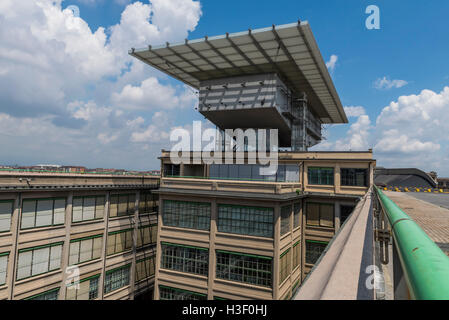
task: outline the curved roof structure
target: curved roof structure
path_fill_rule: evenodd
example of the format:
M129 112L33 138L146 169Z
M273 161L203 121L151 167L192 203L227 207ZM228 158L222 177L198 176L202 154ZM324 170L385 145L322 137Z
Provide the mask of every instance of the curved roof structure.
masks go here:
M161 46L130 50L129 54L194 88L199 89L201 81L244 75L276 73L283 82L299 97L302 92L306 92L309 106L323 123L347 123L348 121L340 100L311 30L307 22L296 23L230 34L193 40L187 40L183 43L171 44L167 43Z

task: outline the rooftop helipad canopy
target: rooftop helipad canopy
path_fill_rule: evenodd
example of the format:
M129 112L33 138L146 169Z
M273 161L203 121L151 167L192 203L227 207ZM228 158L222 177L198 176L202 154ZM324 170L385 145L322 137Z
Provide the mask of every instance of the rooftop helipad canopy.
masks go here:
M277 73L282 80L296 93L305 92L308 98L309 106L323 123L347 123L348 121L333 83L310 28L306 21L297 23L230 34L193 40L187 40L183 43L149 47L144 49L131 49L129 54L187 84L194 88L199 89L201 81L243 75L270 73Z

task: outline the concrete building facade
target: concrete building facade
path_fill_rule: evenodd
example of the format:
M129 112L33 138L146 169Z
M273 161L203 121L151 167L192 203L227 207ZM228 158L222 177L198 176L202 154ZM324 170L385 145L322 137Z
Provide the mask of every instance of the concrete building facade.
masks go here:
M373 181L373 170L375 166L371 151L365 152L290 152L280 153L277 180L270 182L242 178L238 180L222 175L218 177L212 174L214 165L172 164L169 151L162 151L161 162L161 186L157 192L160 200L156 268L155 299L289 299L299 287L329 242L352 211L359 199L366 193ZM248 165L231 165L228 172ZM191 171L203 172L202 176L191 177ZM278 176L281 170L287 171L285 175Z
M155 246L156 242L158 198L151 192L159 186L159 177L141 176L49 173L1 172L0 180L0 299L75 300L84 300L151 299L153 294Z

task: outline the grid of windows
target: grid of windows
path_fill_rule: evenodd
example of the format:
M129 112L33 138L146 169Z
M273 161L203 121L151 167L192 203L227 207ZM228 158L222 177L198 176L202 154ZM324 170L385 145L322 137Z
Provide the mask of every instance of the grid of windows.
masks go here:
M10 231L11 225L11 219L13 212L14 201L12 200L0 200L0 232L5 232Z
M308 167L308 182L309 184L320 185L333 185L334 183L334 169L332 168Z
M59 290L59 288L55 289L53 289L49 291L33 296L25 299L26 300L58 300Z
M159 203L157 194L149 193L144 193L143 191L140 195L139 204L139 214L144 214L157 213L158 211L158 207Z
M146 246L146 245L155 244L157 240L157 224L154 224L146 226L140 227L139 228L137 232L137 243L136 245L138 248Z
M161 247L162 251L161 258L161 268L174 270L184 272L197 274L206 276L208 275L209 255L208 249L204 248L184 246L165 243L162 243Z
M214 179L233 180L250 180L280 182L299 182L299 165L279 164L277 171L270 174L262 175L260 171L263 168L267 169L267 166L263 166L258 164L212 164L210 167L210 178Z
M110 200L110 217L116 217L128 215L131 215L135 213L135 202L136 198L135 194L117 194L115 195L111 195Z
M209 203L191 202L164 200L163 205L163 212L162 216L163 224L167 226L205 230L209 230L210 226L211 204Z
M293 245L293 269L300 265L301 251L300 240Z
M56 243L44 246L24 249L19 250L18 258L17 271L17 280L19 280L38 275L52 271L60 268L61 260L61 255L63 243L59 242L60 243Z
M69 265L73 265L92 260L97 259L101 257L102 245L103 235L101 234L85 238L77 239L70 241L69 257Z
M216 277L222 279L269 287L272 287L272 257L267 257L250 255L238 253L234 253L217 250L216 255L217 262L216 271Z
M7 253L0 253L0 285L4 285L6 283L6 279L8 264L9 256L9 252L5 252Z
M281 254L280 259L280 283L281 283L290 275L291 271L291 251L292 250L288 249L283 253Z
M65 221L65 214L66 198L52 198L50 199L30 199L24 200L22 206L21 229L35 228L40 227L58 225L63 225Z
M133 235L133 229L125 229L127 230L123 230L109 233L108 235L107 242L107 255L111 255L122 252L132 249L133 243L132 237Z
M72 216L72 222L87 221L97 219L102 219L104 215L105 197L103 196L88 196L84 197L73 197Z
M169 287L163 286L159 286L159 290L160 300L207 300L207 295L180 289Z
M341 171L341 185L344 186L358 186L365 187L367 186L367 182L368 170L366 169L358 169L346 168L342 168Z
M138 282L144 279L152 277L155 275L155 257L153 254L153 256L143 259L136 261L136 275L135 282Z
M307 264L315 264L327 246L327 243L318 241L306 240L306 246L305 259Z
M126 286L129 285L130 277L130 269L131 265L129 263L128 265L115 269L106 272L105 279L105 283L104 290L105 294Z
M97 275L83 279L77 283L71 285L67 287L66 294L66 300L92 300L98 298L98 291L99 287L98 287L100 275ZM74 285L78 283L78 286Z
M300 222L301 214L300 216L301 210L301 202L300 204L299 202L294 204L294 211L293 224L293 228L296 228L300 226Z
M312 226L330 227L334 227L334 204L312 203L307 203L306 220L307 225Z
M291 205L287 205L289 206L285 206L281 207L281 221L280 232L281 236L291 231L291 222L290 224L291 210L292 209Z
M218 220L217 227L219 232L232 233L273 238L273 220L274 212L273 208L265 208L245 206L225 205L220 204L218 207Z

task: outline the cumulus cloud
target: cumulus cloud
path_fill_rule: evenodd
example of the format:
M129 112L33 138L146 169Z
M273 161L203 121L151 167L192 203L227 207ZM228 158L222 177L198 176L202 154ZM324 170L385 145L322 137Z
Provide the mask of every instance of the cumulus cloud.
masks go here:
M360 106L346 106L345 105L344 110L348 118L353 117L358 117L365 114L365 110L364 107Z
M114 166L130 165L135 167L148 168L149 163L137 160L135 155L131 161L125 154L146 155L151 154L152 163L156 164L160 147L154 138L155 145L145 151L133 143L132 134L152 125L152 121L162 121L161 115L152 120L151 115L158 114L159 109L194 106L193 93L186 87L160 82L161 74L129 56L127 51L132 47L143 47L149 44L183 40L197 25L202 13L199 1L189 0L154 0L145 3L137 2L126 5L117 25L100 27L94 31L82 17L74 16L73 11L62 7L62 0L42 0L24 1L2 0L0 4L0 127L2 149L10 151L0 161L60 162L68 163L79 159L80 163L104 162ZM95 0L83 0L87 3L100 4ZM39 158L55 156L55 161ZM130 1L116 0L124 5ZM11 146L21 144L20 150ZM38 148L42 152L32 152Z
M385 76L382 78L378 78L374 83L374 87L379 90L386 89L384 90L388 90L394 88L399 88L403 87L408 84L408 82L404 80L390 80Z
M331 55L330 60L327 62L326 63L327 68L332 72L333 72L336 66L336 64L338 60L338 56L336 55Z

